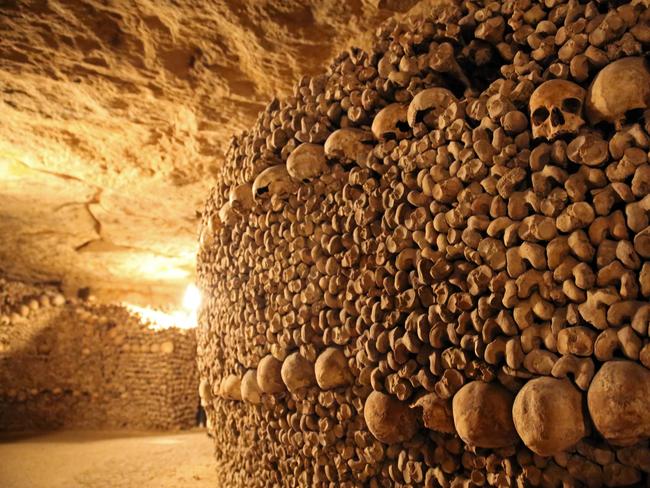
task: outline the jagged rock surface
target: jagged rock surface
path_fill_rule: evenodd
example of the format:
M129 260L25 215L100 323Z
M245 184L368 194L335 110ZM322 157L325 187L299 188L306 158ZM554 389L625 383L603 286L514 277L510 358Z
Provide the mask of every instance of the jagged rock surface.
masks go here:
M184 1L164 4L145 0L111 3L90 0L0 1L0 270L14 277L42 281L60 281L68 289L92 285L97 295L117 298L133 292L146 297L174 294L193 277L197 212L217 172L230 136L250 126L259 110L274 94L286 94L299 75L321 70L330 54L379 23L383 18L414 3L374 1L337 2L328 0L314 2L252 1Z

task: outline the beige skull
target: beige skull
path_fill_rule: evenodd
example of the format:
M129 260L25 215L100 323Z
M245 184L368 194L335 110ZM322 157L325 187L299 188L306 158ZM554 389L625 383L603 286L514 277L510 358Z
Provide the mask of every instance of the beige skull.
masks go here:
M241 381L241 396L244 401L255 404L259 404L261 402L261 398L262 392L259 387L257 381L257 370L248 370L244 375Z
M272 394L284 392L286 387L282 379L281 373L282 363L271 355L268 355L260 360L256 373L256 379L259 390L265 393Z
M608 65L598 73L588 90L586 102L586 114L591 124L595 124L604 121L617 124L621 124L624 120L627 112L637 109L645 109L650 107L650 68L643 57L628 57L616 61Z
M235 223L237 219L237 216L234 211L231 203L228 201L223 205L219 211L218 215L220 222L227 225L231 225Z
M303 143L294 149L289 156L286 164L289 175L299 181L307 181L318 177L327 171L328 167L324 152L323 145L308 143Z
M355 163L361 166L365 166L368 155L372 148L373 135L363 129L349 128L343 128L335 131L328 137L324 145L325 155L331 159L337 159L344 163Z
M245 183L231 188L229 194L229 202L232 207L239 210L250 210L252 207L254 202L253 200L252 185L249 183Z
M268 167L260 173L254 180L252 190L255 199L267 192L271 195L285 195L290 193L296 189L296 186L288 173L286 165L282 164Z
M211 247L214 242L215 232L223 225L217 213L212 215L208 215L206 219L202 223L199 230L199 244L201 248L207 248Z
M349 369L346 358L342 350L338 348L330 347L322 352L315 361L315 373L316 381L322 390L327 390L343 386L352 383L353 377Z
M375 117L372 123L371 130L376 139L381 140L400 140L406 137L409 130L407 122L407 106L399 103L394 103L383 108Z
M544 82L534 91L530 99L530 109L533 138L543 137L549 140L563 134L577 134L579 129L585 124L582 114L585 95L585 90L573 82L557 79Z
M281 368L281 378L289 391L295 393L302 389L312 386L316 382L313 363L302 356L299 352L295 352L286 357Z
M420 92L415 96L409 105L407 116L408 124L413 128L418 122L423 122L430 127L437 127L438 117L443 114L449 105L457 101L456 97L447 89L439 87L434 87Z
M527 382L517 395L513 405L513 419L516 430L526 446L540 456L551 456L567 449L574 445L587 434L582 405L582 396L579 390L574 387L570 381L547 377L539 377Z
M239 377L232 374L225 377L222 381L219 388L220 396L228 400L235 400L242 401L241 390L241 381Z

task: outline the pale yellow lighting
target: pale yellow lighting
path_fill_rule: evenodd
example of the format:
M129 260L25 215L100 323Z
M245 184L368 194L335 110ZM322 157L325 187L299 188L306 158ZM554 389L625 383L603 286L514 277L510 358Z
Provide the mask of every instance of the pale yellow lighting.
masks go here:
M201 302L201 295L199 290L193 283L187 286L182 302L183 306L188 312L192 312L196 314L200 306Z
M143 322L147 323L150 329L156 330L172 328L185 329L195 328L197 325L197 315L201 300L200 292L195 285L191 284L186 288L182 303L183 310L178 310L168 313L157 310L147 307L143 307L131 304L124 303L125 307L140 318Z

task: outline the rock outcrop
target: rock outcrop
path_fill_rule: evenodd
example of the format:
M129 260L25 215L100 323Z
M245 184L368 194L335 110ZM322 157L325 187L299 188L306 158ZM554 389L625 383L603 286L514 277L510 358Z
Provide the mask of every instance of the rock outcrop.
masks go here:
M36 281L58 281L68 290L91 285L96 295L108 298L131 296L131 301L178 298L180 288L193 279L197 216L213 177L217 175L230 137L251 125L260 109L275 95L286 95L300 75L319 72L333 53L372 29L383 19L415 2L355 1L214 1L151 2L144 0L106 3L92 0L0 1L0 270L13 277Z

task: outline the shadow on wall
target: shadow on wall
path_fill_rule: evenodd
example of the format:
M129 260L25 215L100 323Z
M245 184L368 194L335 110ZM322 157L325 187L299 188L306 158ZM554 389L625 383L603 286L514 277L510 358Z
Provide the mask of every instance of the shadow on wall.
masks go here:
M197 421L198 385L196 365L196 343L194 329L156 328L122 306L75 302L58 307L44 307L33 311L26 317L13 316L9 325L0 325L0 431L50 430L60 428L162 429L181 429L194 427Z

